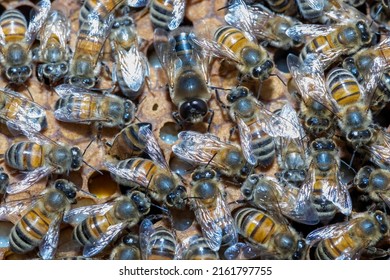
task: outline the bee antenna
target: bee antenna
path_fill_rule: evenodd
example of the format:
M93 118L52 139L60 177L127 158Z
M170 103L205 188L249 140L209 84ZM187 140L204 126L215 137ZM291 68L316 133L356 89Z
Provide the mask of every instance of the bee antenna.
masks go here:
M97 172L101 175L104 175L101 171L97 169L84 160L82 160L84 164L91 168L92 169Z
M285 80L284 82L284 78L283 80L279 73L279 71L276 72L269 75L271 76L275 76L282 82L285 87L287 87L287 84Z
M97 198L97 196L96 195L91 193L87 191L85 191L80 188L78 191L80 191L80 192L89 196L91 196L95 198Z
M234 204L238 204L247 203L250 201L246 199L239 199L228 203L228 205Z
M216 152L210 159L205 167L206 169L208 166L217 154Z
M357 173L352 167L355 156L357 150L355 148L351 157L351 159L349 164L346 163L347 167L348 165L350 169L354 171L355 175ZM343 159L342 161L344 162Z
M34 99L29 89L25 83L23 83L23 84L27 91L32 101L34 101Z
M133 117L139 122L143 122L136 116Z
M219 89L221 88L216 89L218 88L213 89L215 90L215 94L217 102L219 103L221 107L225 109L229 109L230 106L227 105L221 100L218 90Z
M151 204L151 205L159 209L163 212L167 214L168 215L169 214L169 210L167 208L159 206L159 205L152 203Z
M94 141L96 140L96 137L93 137L92 139L84 150L83 155L82 153L83 158L87 150L91 145L93 142Z

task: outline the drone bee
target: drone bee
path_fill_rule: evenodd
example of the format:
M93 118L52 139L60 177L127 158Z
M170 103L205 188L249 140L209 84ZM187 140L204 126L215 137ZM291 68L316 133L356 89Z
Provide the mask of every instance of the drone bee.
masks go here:
M40 81L48 80L49 85L55 84L63 79L69 71L69 63L70 53L68 45L67 45L70 39L70 31L71 29L69 17L69 13L64 6L60 6L59 1L56 1L58 8L54 9L54 6L49 13L47 18L38 35L38 38L40 42L39 47L33 50L33 60L38 63L37 68L37 76Z
M213 115L213 111L209 109L207 102L211 98L211 94L207 84L209 79L208 76L207 66L205 63L205 59L201 51L193 45L194 35L188 28L180 28L169 33L162 29L156 29L154 33L154 45L160 61L167 74L169 82L169 89L171 100L177 106L178 111L173 113L174 119L180 124L183 122L197 123L202 121L207 114L210 113L209 123L210 125Z
M73 231L73 237L79 244L84 246L83 253L83 257L91 257L97 254L102 250L123 230L127 227L130 228L136 225L141 219L145 215L149 212L151 203L149 198L144 193L134 190L132 192L118 197L113 201L102 204L87 206L73 209L66 213L64 217L65 222L76 225ZM86 217L80 222L80 215Z
M20 85L25 83L32 74L32 56L31 47L38 32L44 23L51 6L50 0L42 0L37 5L37 12L27 27L27 22L23 14L16 9L10 9L5 11L0 18L0 60L5 76L10 83Z
M178 134L179 140L177 144L173 145L172 150L175 155L185 161L198 165L208 165L225 176L239 178L245 177L252 171L252 166L247 163L240 148L232 144L224 142L214 135L209 133L203 134L192 131L183 131Z

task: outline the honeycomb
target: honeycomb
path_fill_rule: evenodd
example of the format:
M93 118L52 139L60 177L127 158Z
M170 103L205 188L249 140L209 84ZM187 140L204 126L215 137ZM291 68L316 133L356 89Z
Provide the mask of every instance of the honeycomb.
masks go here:
M104 203L120 195L120 188L111 179L103 164L105 160L108 147L104 144L111 141L119 129L111 128L103 128L101 141L94 141L97 134L95 126L73 124L56 121L52 110L58 97L53 89L39 82L35 75L27 81L26 85L35 101L47 109L48 129L42 133L52 140L79 147L83 152L91 142L84 156L84 160L94 168L84 165L81 170L62 177L68 178L80 187L84 191L94 194L96 198L80 191L77 196L77 203L72 208L99 203ZM172 154L171 149L179 129L174 120L171 113L176 109L170 100L166 85L167 79L158 61L153 49L153 31L148 14L136 19L138 35L144 40L143 50L147 55L151 66L150 85L145 88L141 96L136 115L138 120L144 122L150 122L153 126L153 131L164 153L165 157L172 167L185 169L184 164ZM188 0L186 9L185 22L193 25L195 32L206 26L224 24L224 11L219 9L226 5L226 0ZM287 72L281 79L274 76L262 83L261 99L270 110L278 109L286 102L285 93L286 89L285 82L291 77ZM216 112L209 131L224 140L238 143L238 136L234 134L229 138L230 130L234 125L230 120L226 111L220 107L213 93L208 105ZM237 86L237 71L229 65L219 61L213 61L210 73L210 84L217 87L230 88ZM65 224L61 227L60 240L56 257L59 258L77 256L81 254L81 249L71 242L72 227ZM74 49L78 28L78 13L81 1L75 0L63 0L69 10L72 26L70 47ZM33 186L25 192L13 195L8 195L2 199L7 202L17 200L28 199L42 192L51 178L46 178ZM6 127L1 128L5 133L0 134L0 154L4 153L7 148L14 142L24 138L14 137L6 132ZM179 241L200 232L199 226L193 221L183 230L176 231ZM230 182L225 182L228 202L234 202L240 198L239 186ZM25 255L19 255L12 253L7 249L0 249L0 259L28 259L37 257L35 251ZM33 8L35 4L28 1L2 1L3 8L17 7L26 10ZM104 89L112 87L109 75L103 69L98 87ZM279 52L275 49L269 48L270 54L283 64L288 53ZM10 221L0 222L3 234L16 222L19 217L10 217ZM202 132L206 132L208 124L202 123L195 126L189 126L184 128ZM11 176L11 182L18 179L18 174L1 162L0 164ZM276 161L272 166L262 171L272 175L277 171ZM110 59L110 51L107 43L102 54L105 60ZM112 244L96 258L107 258ZM3 76L0 80L0 87L5 87L7 83ZM26 95L26 89L21 87L16 90ZM99 174L94 169L102 171L103 175ZM260 85L248 84L255 88Z

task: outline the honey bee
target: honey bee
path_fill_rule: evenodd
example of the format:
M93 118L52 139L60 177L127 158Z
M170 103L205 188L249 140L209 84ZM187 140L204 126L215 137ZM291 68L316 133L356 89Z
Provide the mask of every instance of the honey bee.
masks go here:
M58 242L60 226L64 213L70 209L70 204L75 202L77 187L71 182L63 179L59 179L55 181L37 197L33 200L24 201L22 204L26 211L20 220L15 224L10 233L9 237L10 249L14 252L20 254L24 254L35 249L38 245L41 259L51 259L54 257ZM1 205L2 208L7 207L6 205Z
M9 176L4 170L1 166L0 169L0 194L4 194L9 185Z
M358 213L352 217L352 219L346 222L329 225L315 230L307 235L306 240L310 247L317 246L315 252L315 258L319 260L350 259L359 259L364 250L376 244L382 237L388 233L389 223L385 214L380 211L373 212Z
M236 226L239 234L249 242L248 246L253 248L252 256L260 255L267 259L278 259L287 260L303 259L305 256L306 246L305 242L294 229L282 219L280 220L278 215L274 216L257 209L251 208L240 208L233 213ZM227 259L231 259L238 255L236 253L242 249L242 243L236 243L225 252L225 256Z
M238 86L230 91L227 95L228 106L222 105L229 109L229 114L231 119L236 122L239 129L240 138L240 142L245 159L252 165L258 165L266 167L271 165L275 157L275 144L274 137L286 137L297 138L299 133L294 124L290 122L289 115L295 110L287 105L282 109L283 115L273 113L267 110L263 104L259 100L255 98L250 90L243 86Z
M169 207L173 207L179 209L183 209L186 204L186 188L181 184L181 180L176 173L172 173L151 130L144 126L138 131L146 141L146 153L150 156L152 160L141 158L131 158L119 161L115 164L110 162L106 162L105 165L109 170L114 181L124 186L140 188L148 193L153 200L164 204Z
M161 28L168 31L176 29L180 25L183 20L185 14L186 0L151 0L149 9L150 15L150 19L154 28Z
M69 61L70 53L68 45L67 45L70 39L70 31L71 29L69 17L69 11L64 7L59 6L59 7L50 11L45 22L40 31L38 38L40 41L39 47L33 50L33 60L38 63L37 68L37 77L41 82L47 80L50 85L52 85L63 79L69 71ZM59 5L60 5L58 0L56 3Z
M147 139L145 139L140 131L145 127L150 130L152 130L152 125L149 123L134 123L123 128L114 138L113 143L109 144L110 148L108 154L120 160L124 160L133 157L138 157L146 152Z
M83 253L83 257L91 257L97 254L102 250L123 230L127 227L130 228L134 226L149 212L151 203L149 198L141 192L134 190L132 192L118 197L114 200L103 204L91 205L70 210L64 217L65 222L76 225L73 231L73 237L80 245L84 246ZM80 222L80 215L86 217Z
M384 129L379 127L375 125L371 125L369 129L372 131L372 137L369 142L365 145L357 147L357 150L368 157L368 159L376 165L381 168L388 169L390 165L390 133L386 132Z
M243 0L233 0L229 6L228 12L225 16L225 21L229 24L248 32L252 32L256 37L256 38L264 41L270 44L271 46L283 49L288 49L292 47L295 47L301 44L300 42L295 42L289 37L285 33L288 28L292 26L301 23L291 17L280 14L276 14L271 11L260 4L258 4L247 6Z
M176 260L178 256L179 245L176 238L175 232L168 228L162 225L158 226L152 223L152 218L148 217L143 220L140 226L140 244L142 255L142 260Z
M13 126L13 123L18 123L18 126L28 126L32 128L37 131L41 131L47 128L46 110L38 104L27 99L17 92L12 91L9 89L0 89L0 122L7 124L11 131L17 130L17 127Z
M352 207L351 198L346 185L341 179L340 164L340 159L338 155L338 150L333 140L324 138L318 138L312 142L310 146L311 154L311 159L308 173L306 178L302 185L297 198L298 206L306 201L312 202L317 212L319 218L322 223L328 223L335 215L337 211L338 211L347 216L351 215Z
M390 205L390 172L386 169L381 169L383 168L376 169L370 166L363 166L356 175L354 179L354 184L359 191L366 193L370 200L375 203L379 203L384 202L388 205Z
M114 20L109 38L111 47L115 61L115 69L113 72L113 81L117 82L121 91L121 93L132 100L134 100L141 94L146 78L150 76L148 60L145 55L139 50L137 33L136 32L135 24L130 16L122 16Z
M234 64L243 77L262 81L266 80L274 69L274 64L265 48L258 44L254 35L235 27L228 25L224 25L219 27L213 32L208 33L207 28L197 38L193 38L193 41L202 48L202 50L210 56L221 58ZM212 33L213 39L209 38Z
M81 87L74 86L67 84L63 84L56 87L55 88L56 93L60 96L55 105L54 115L57 120L65 122L88 124L94 123L99 127L124 127L129 124L134 120L136 107L133 102L115 95L107 94L96 94L91 91Z
M76 171L80 169L84 161L80 147L64 145L50 139L43 135L38 133L34 129L27 127L19 127L21 132L27 136L30 141L26 141L16 142L7 149L4 156L5 162L9 167L20 171L27 172L26 176L21 180L16 183L10 184L6 193L13 194L21 192L28 188L41 179L51 174L64 174L72 171ZM17 123L13 124L18 127Z
M141 260L141 251L139 245L139 239L138 235L132 234L126 234L121 240L120 244L115 247L112 251L110 255L109 259L114 260Z
M181 245L179 253L179 258L182 260L219 260L218 252L212 250L209 246L207 242L206 238L200 235L193 235L184 240Z
M1 54L0 59L5 76L10 83L20 85L25 83L32 74L32 58L31 47L35 39L36 34L44 23L51 6L50 0L42 0L37 5L37 12L27 27L27 22L23 14L16 9L10 9L5 11L0 18L0 50Z
M178 135L178 142L172 146L172 150L175 155L181 159L190 163L200 165L208 165L222 174L222 175L230 177L241 178L246 177L252 171L252 166L247 163L240 148L232 144L222 141L216 136L209 133L203 134L193 131L181 131Z
M303 203L298 204L298 199L299 189L290 185L281 186L274 178L257 174L251 174L244 182L241 187L241 192L245 199L253 206L264 211L273 212L280 211L285 216L299 223L311 225L317 224L319 220L316 210L310 202L306 201L302 201Z
M323 68L326 69L340 58L341 55L349 55L355 53L361 48L366 46L371 43L373 34L365 20L361 19L352 19L339 24L329 25L315 25L305 24L293 26L287 29L286 34L292 39L296 41L301 41L303 37L308 35L314 38L307 42L300 54L301 61L304 61L308 54L313 53L318 54L323 64Z
M294 0L267 0L265 1L268 5L275 13L288 15L289 16L293 15L297 12L297 8Z
M364 84L370 76L369 73L372 66L375 60L380 64L379 69L381 76L376 89L370 98L370 108L373 113L376 113L383 109L390 99L390 73L389 75L390 61L387 56L390 55L390 38L388 37L375 46L361 50L352 56L343 60L343 67L352 73L360 84Z
M200 167L193 172L191 176L191 205L194 211L197 221L201 228L204 237L209 248L214 251L218 251L221 246L225 246L231 244L235 244L237 241L237 235L232 216L225 198L226 195L223 187L216 173L212 168L206 167Z
M113 17L109 17L103 21L100 20L100 15L95 12L88 15L88 20L81 25L78 32L76 44L74 52L69 64L70 65L68 74L65 78L66 82L72 85L87 88L92 88L98 80L98 77L101 70L101 64L99 60L99 56L105 41L108 36ZM90 2L89 0L84 3Z
M211 94L207 84L209 79L206 62L204 57L199 49L193 45L194 35L190 29L186 28L180 28L169 33L162 29L156 29L154 33L154 44L156 52L167 74L169 82L169 91L172 102L177 106L178 110L172 114L174 118L180 125L183 122L197 123L202 121L207 114L210 113L209 123L210 125L213 115L213 111L209 109L207 102L211 98Z

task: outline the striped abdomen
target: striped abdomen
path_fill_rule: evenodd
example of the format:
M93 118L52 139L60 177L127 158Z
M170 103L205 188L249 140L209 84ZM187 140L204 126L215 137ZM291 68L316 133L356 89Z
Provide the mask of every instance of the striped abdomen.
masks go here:
M151 123L135 123L137 124L132 124L123 129L118 133L113 141L109 154L121 160L123 160L142 155L144 152L146 147L146 143L145 139L140 137L139 130L142 127L148 127L151 129Z
M124 170L129 170L134 176L134 180L130 182L129 181L118 176L114 174L112 174L114 180L119 183L126 186L132 186L137 183L143 187L154 187L150 183L154 178L154 177L160 169L153 161L147 159L139 158L130 158L130 159L119 161L116 168Z
M47 211L43 205L38 202L38 204L22 217L20 221L12 228L9 239L10 247L13 252L18 253L24 253L28 252L32 250L39 245L43 238L46 234L53 219L53 213Z
M246 47L250 46L251 42L247 39L242 31L234 27L228 26L222 26L216 30L214 36L215 41L233 51L235 54L240 54L243 48ZM239 55L237 56L240 57Z
M175 43L175 47L176 55L181 59L184 61L188 59L188 60L192 60L193 48L189 40L189 33L187 32L180 32L174 35Z
M270 136L263 131L261 123L257 122L247 124L250 130L252 137L251 147L252 147L253 154L257 160L257 164L263 167L271 166L275 157L275 145L274 138Z
M295 14L296 10L296 8L294 0L266 0L266 1L271 9L275 12L278 13L282 13L286 15L290 15Z
M101 19L105 19L117 6L121 4L125 0L86 0L80 10L79 21L80 19L80 27L87 19L89 14L93 12L97 13Z
M317 212L320 221L325 224L329 222L329 221L333 219L337 211L336 207L332 202L325 198L324 193L324 189L330 186L328 186L329 182L329 180L335 180L331 178L326 178L328 179L316 179L316 180L313 187L312 196L311 200L312 198L313 205Z
M319 260L334 260L338 258L343 252L352 251L352 253L356 245L356 243L352 236L347 232L337 237L326 239L320 242L317 247L315 253L315 258Z
M336 46L332 39L332 34L329 34L325 36L319 36L315 38L305 45L301 52L300 57L303 62L306 58L307 54L312 53L322 54L326 57L328 57L330 52L334 49L336 48ZM332 62L332 58L331 60L326 62L324 66L326 69Z
M356 79L348 70L341 68L335 68L328 73L326 81L327 88L333 97L336 102L342 107L343 106L357 103L362 97L359 85Z
M323 12L323 10L316 10L311 7L310 6L307 1L308 0L298 0L296 1L299 8L299 10L302 16L306 19L310 21L316 21L322 16Z
M234 214L234 218L235 224L240 234L245 238L254 244L263 245L269 243L275 233L277 226L273 220L273 219L261 211L253 208L242 208L237 210Z
M210 249L210 248L207 244L206 240L204 237L199 236L199 237L194 239L189 242L191 242L188 247L183 257L183 259L188 260L218 260L219 258L218 253Z
M43 146L33 142L19 142L14 144L8 148L5 154L5 161L7 165L15 169L22 171L32 171L40 167L44 166L45 162L45 155Z
M27 24L26 20L24 16L20 11L13 9L12 10L8 10L3 13L3 14L0 18L0 26L2 29L5 36L5 42L8 43L12 42L19 43L24 40L26 31L27 29Z
M67 116L68 121L75 120L89 120L93 118L98 118L97 114L99 113L99 105L97 101L93 95L68 95L57 100L55 106L55 110L65 108L67 113L68 117ZM67 121L62 119L61 119L63 121Z
M173 18L174 16L173 12L174 8L174 5L173 0L152 0L150 6L150 19L154 28L160 28L164 29L168 31L170 30L168 26L168 25Z
M170 231L163 227L158 227L150 236L148 240L149 247L148 248L148 254L146 255L146 259L151 260L172 260L176 259L176 246L177 246L175 237L173 235Z

